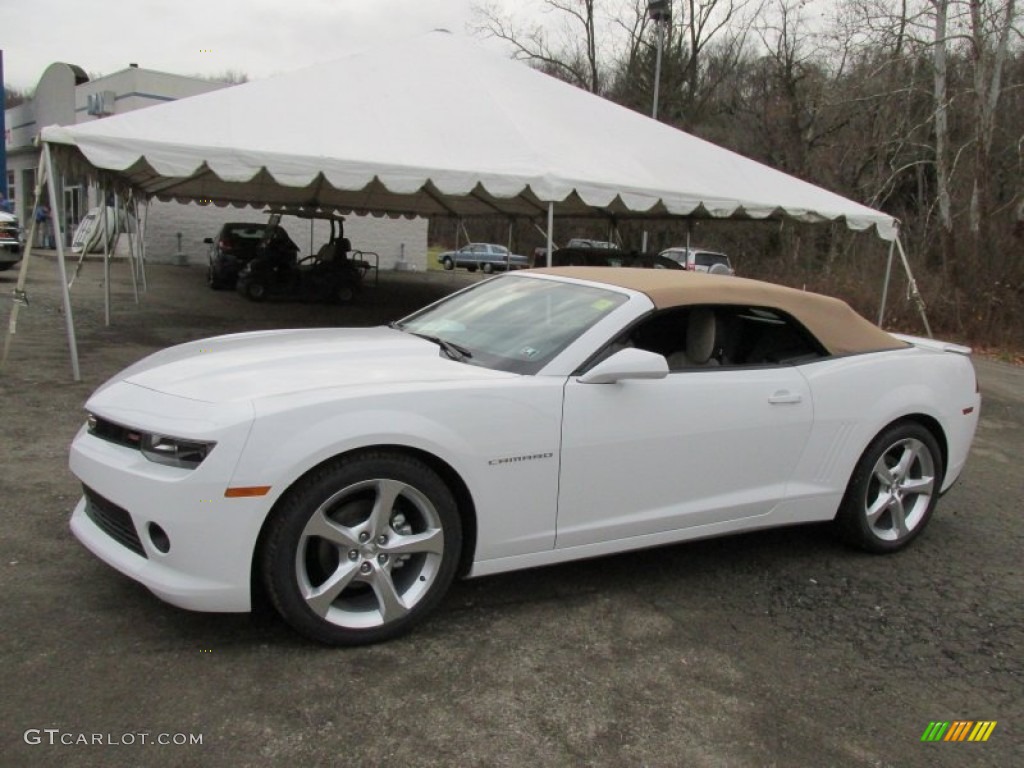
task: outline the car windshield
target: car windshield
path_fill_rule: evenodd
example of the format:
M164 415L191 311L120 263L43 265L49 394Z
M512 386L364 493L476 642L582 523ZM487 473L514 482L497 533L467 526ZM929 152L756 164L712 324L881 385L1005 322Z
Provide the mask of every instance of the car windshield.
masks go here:
M628 299L625 295L610 290L550 280L515 276L503 276L482 283L408 317L393 325L398 329L454 345L470 354L462 360L467 363L522 374L534 374L595 323Z

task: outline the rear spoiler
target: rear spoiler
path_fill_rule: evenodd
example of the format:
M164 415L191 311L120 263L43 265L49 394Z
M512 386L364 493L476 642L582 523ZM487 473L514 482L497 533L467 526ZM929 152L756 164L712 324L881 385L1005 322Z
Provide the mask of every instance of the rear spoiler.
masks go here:
M893 337L914 346L934 351L948 352L969 356L973 350L969 347L939 340L893 333Z

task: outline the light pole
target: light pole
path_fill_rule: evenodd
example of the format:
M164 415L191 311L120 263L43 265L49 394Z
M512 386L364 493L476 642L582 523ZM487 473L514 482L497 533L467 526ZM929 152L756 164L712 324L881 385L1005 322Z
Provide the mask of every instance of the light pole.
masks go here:
M658 110L661 66L663 47L664 26L662 22L671 23L671 0L648 0L648 17L655 22L657 29L657 45L656 62L653 93L652 118L657 119L658 115Z
M664 29L663 22L671 23L671 0L648 0L648 16L655 24L657 28L657 47L653 94L652 118L656 120L658 116L659 91ZM645 227L643 232L641 250L646 253L648 245L648 233Z

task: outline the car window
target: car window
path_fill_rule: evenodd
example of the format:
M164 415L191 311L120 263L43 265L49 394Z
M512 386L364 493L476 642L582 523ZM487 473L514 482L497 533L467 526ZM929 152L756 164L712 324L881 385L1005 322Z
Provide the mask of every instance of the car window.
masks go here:
M589 328L627 300L623 293L590 286L509 276L503 276L479 284L468 290L456 294L396 324L399 329L434 337L460 346L471 353L465 363L522 374L534 374Z
M709 267L719 263L729 267L729 260L725 255L711 252L697 252L694 257L694 262L696 265Z
M262 224L246 224L242 225L234 225L225 227L225 234L230 237L237 239L259 241L264 235L266 227Z
M648 315L609 345L609 350L630 346L665 355L671 372L702 368L789 365L805 363L829 356L827 350L798 322L784 313L772 308L723 305L702 305L666 310Z

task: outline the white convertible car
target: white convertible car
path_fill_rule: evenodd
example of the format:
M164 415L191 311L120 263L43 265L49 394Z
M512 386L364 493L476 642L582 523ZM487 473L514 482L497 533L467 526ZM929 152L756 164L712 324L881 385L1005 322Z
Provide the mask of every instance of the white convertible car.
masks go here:
M74 534L96 555L172 604L202 611L248 611L254 590L263 590L286 621L311 638L330 644L358 644L390 638L408 629L434 609L456 575L476 576L759 528L833 519L844 539L873 552L897 551L922 532L940 495L954 483L964 466L978 420L980 397L967 347L885 333L836 299L744 279L666 270L567 268L516 273L480 282L388 327L275 331L230 335L181 345L151 355L104 384L87 402L88 420L74 440L69 463L85 489L70 521Z

